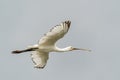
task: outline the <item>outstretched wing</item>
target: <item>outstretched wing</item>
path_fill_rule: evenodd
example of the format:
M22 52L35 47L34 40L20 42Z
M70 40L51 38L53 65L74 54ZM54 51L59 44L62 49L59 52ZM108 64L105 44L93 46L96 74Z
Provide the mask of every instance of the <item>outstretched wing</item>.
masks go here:
M40 45L54 45L56 41L63 37L68 31L70 27L71 22L70 21L66 21L64 22L60 23L62 24L57 25L54 27L40 39L39 42Z
M46 64L49 57L49 53L45 52L34 51L31 55L33 63L35 64L35 68L44 68Z

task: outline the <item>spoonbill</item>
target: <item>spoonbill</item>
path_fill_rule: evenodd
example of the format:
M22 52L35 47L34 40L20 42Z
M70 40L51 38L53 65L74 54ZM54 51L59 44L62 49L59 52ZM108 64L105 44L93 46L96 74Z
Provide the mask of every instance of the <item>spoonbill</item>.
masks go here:
M90 51L92 50L81 48L75 48L71 46L69 46L65 48L61 48L57 47L55 43L65 35L68 31L70 27L71 23L71 21L67 20L69 21L65 21L61 23L58 25L57 25L51 29L50 30L50 31L45 34L44 35L39 41L38 44L36 44L27 48L23 50L16 50L11 52L14 54L18 54L20 53L32 51L31 57L34 64L35 64L34 66L35 68L39 68L43 69L45 66L49 57L49 52L66 52L76 50Z

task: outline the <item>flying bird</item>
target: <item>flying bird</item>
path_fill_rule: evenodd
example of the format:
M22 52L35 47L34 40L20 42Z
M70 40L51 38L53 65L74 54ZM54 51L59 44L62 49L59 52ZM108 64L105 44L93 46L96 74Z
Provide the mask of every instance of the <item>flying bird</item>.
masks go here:
M31 57L34 64L35 64L34 66L35 68L39 68L43 69L45 66L49 57L49 52L66 52L76 50L90 51L92 50L80 48L75 48L71 46L69 46L65 48L60 48L56 46L56 42L60 39L64 37L64 36L68 31L70 29L71 21L67 20L69 21L65 21L61 23L58 25L57 25L51 29L50 30L50 31L45 34L44 35L39 41L38 44L36 44L27 48L23 50L16 50L11 52L14 54L18 54L20 53L32 51Z

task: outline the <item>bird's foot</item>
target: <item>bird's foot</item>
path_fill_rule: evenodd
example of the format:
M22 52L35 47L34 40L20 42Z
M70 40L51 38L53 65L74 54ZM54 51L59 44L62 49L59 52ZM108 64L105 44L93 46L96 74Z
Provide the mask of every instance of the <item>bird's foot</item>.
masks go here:
M13 54L18 54L23 52L19 50L18 50L12 51Z

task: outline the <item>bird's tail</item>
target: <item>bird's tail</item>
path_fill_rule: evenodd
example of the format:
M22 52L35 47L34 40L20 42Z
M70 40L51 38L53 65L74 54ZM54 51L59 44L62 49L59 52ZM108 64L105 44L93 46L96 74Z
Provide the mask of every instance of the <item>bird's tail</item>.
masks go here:
M32 51L34 51L39 48L27 48L29 49L19 50L12 51L13 54L19 54L25 52Z

